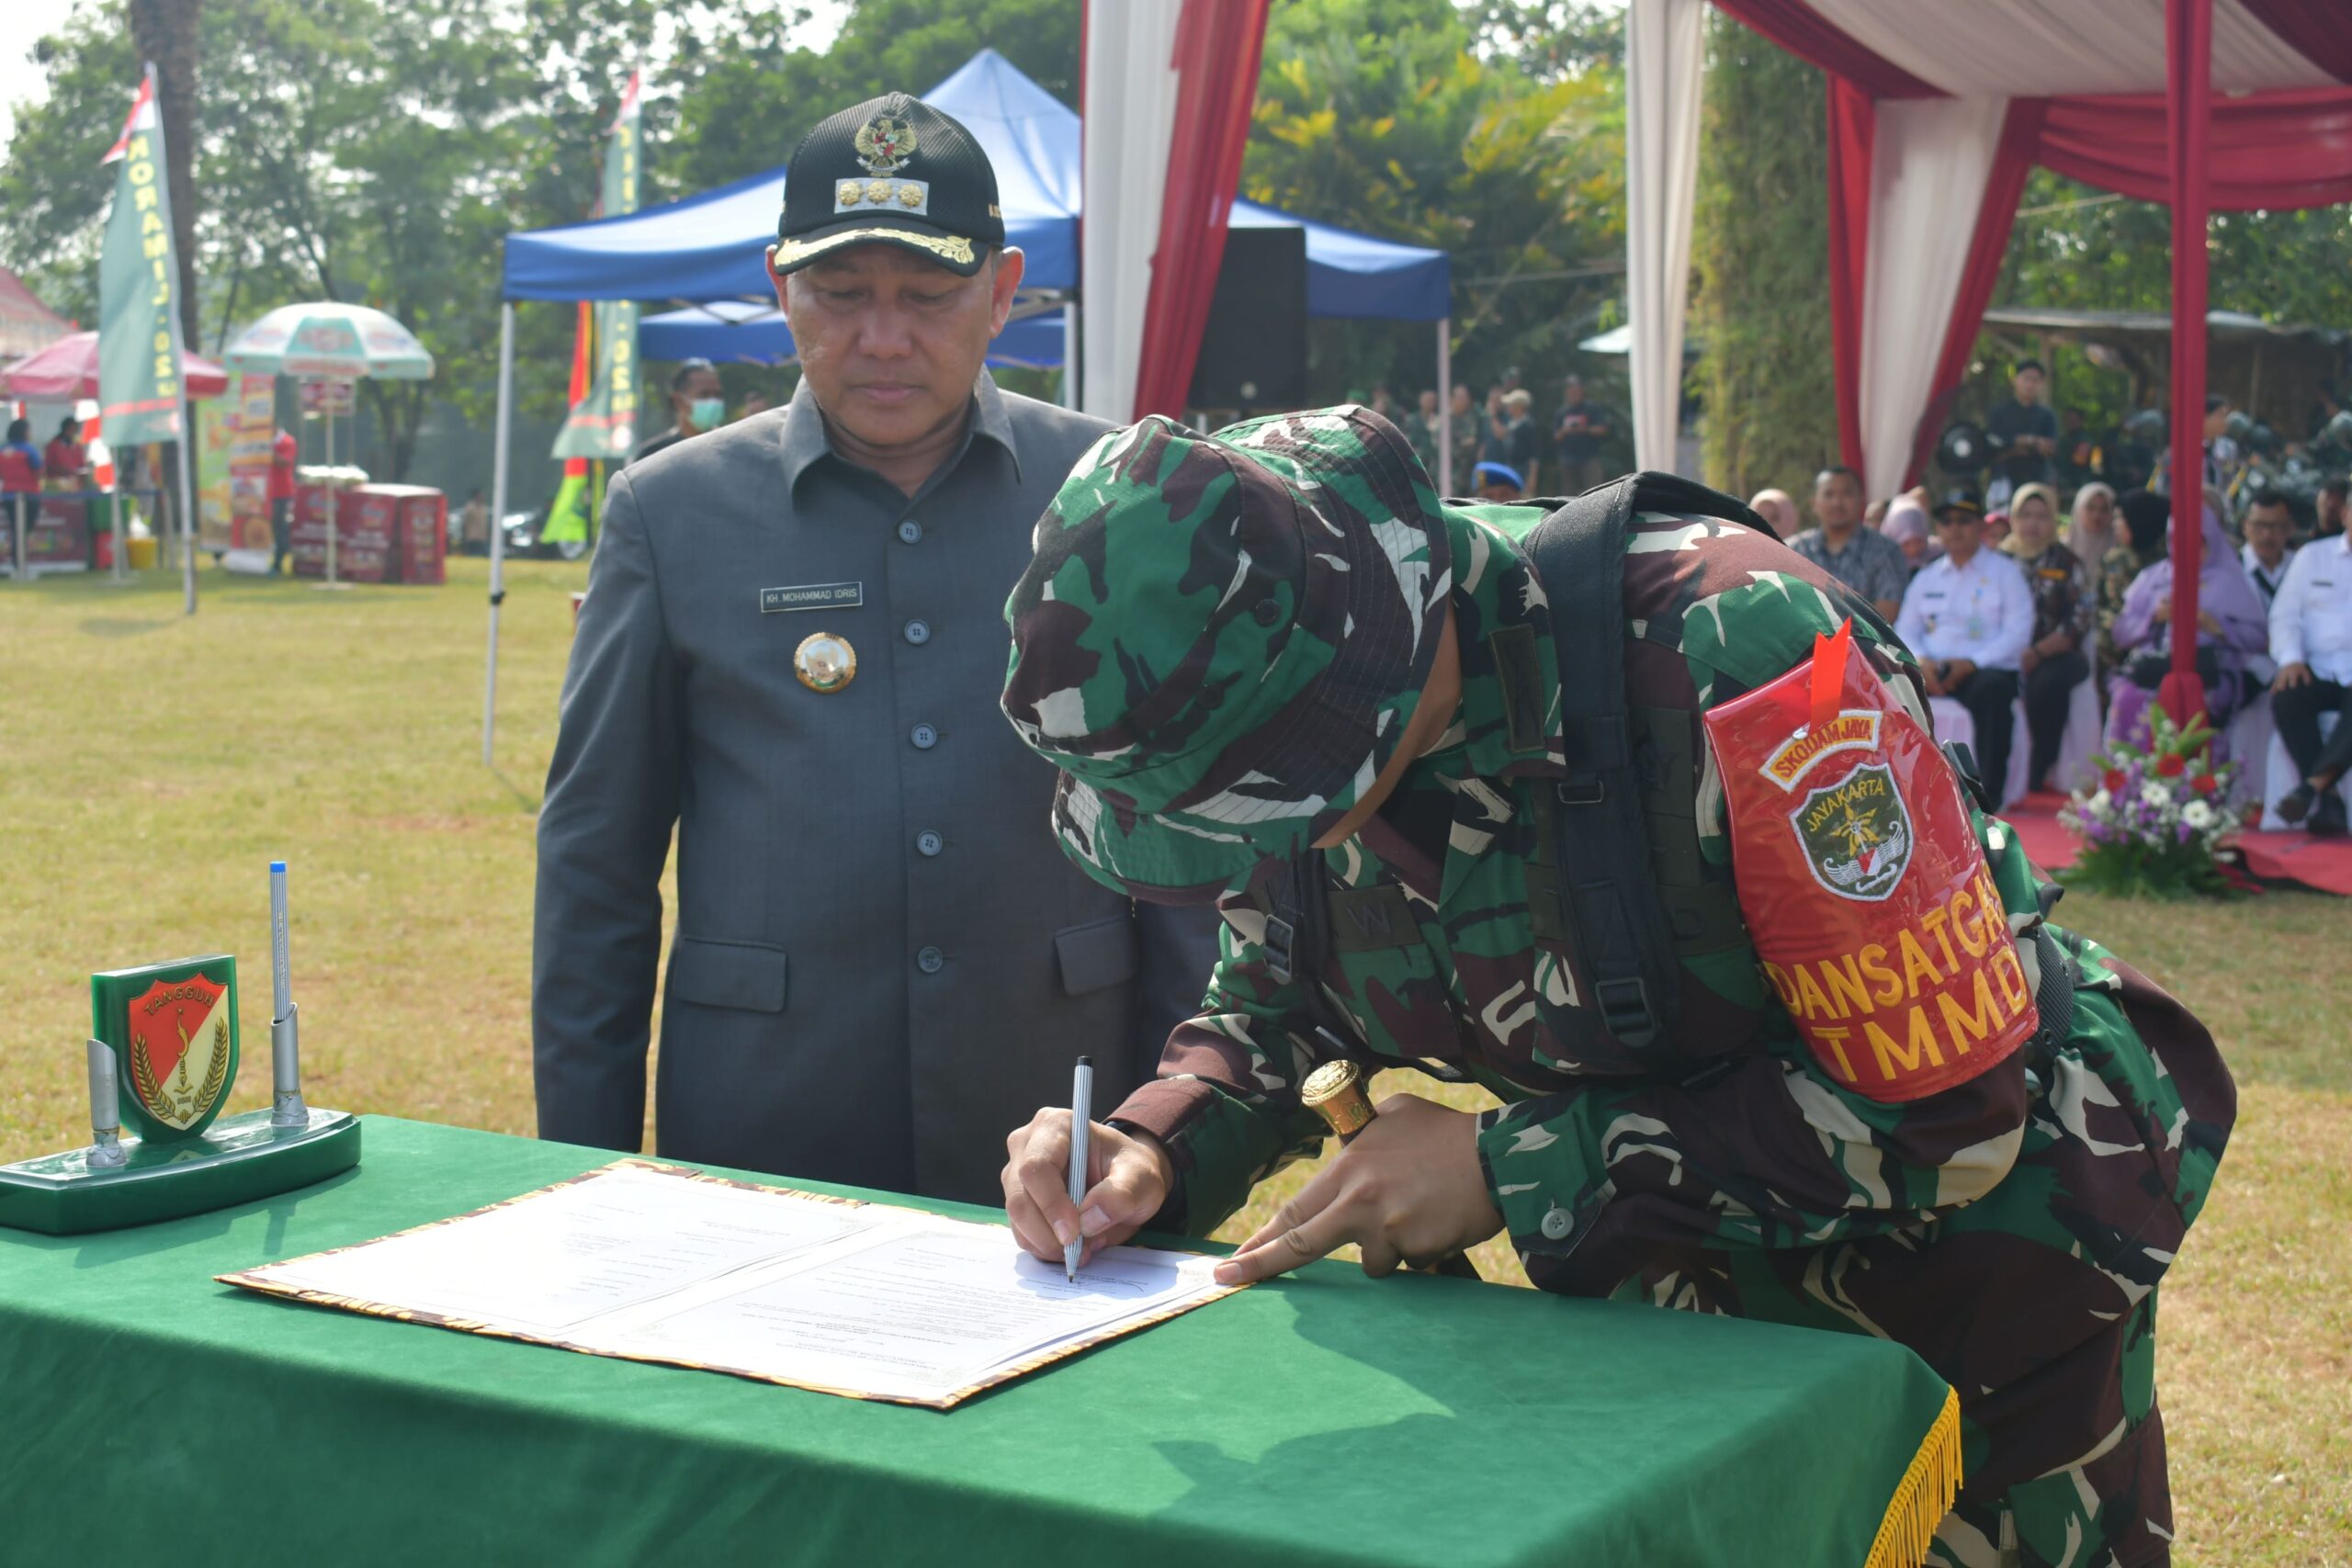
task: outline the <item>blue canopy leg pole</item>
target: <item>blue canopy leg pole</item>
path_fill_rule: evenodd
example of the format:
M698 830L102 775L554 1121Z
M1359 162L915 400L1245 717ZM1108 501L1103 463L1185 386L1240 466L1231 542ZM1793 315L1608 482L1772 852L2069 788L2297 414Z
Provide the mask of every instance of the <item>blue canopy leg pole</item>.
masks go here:
M494 432L492 503L491 523L489 613L481 758L484 766L492 765L500 615L503 597L503 526L508 501L509 460L509 431L514 374L514 305L507 300L502 306L496 423Z

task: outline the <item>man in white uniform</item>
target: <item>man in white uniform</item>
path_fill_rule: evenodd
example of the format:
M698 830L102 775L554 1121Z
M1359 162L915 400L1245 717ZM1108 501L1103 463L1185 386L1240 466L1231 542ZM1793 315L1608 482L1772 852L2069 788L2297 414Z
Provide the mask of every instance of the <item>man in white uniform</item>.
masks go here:
M2270 608L2270 655L2278 665L2272 708L2277 732L2295 762L2298 783L2276 806L2280 818L2293 823L2310 816L2310 832L2339 835L2346 830L2346 810L2335 787L2352 762L2352 536L2339 534L2317 539L2294 553ZM2337 716L2334 730L2323 740L2319 716L2332 712Z
M1967 709L1975 724L1980 777L1998 808L2007 768L2013 725L2012 705L2019 693L2019 662L2034 628L2031 593L2021 570L2007 556L1983 548L1984 505L1975 490L1962 487L1948 492L1935 514L1936 532L1946 554L1919 571L1905 592L1894 629L1920 661L1922 679L1931 695L1951 697Z

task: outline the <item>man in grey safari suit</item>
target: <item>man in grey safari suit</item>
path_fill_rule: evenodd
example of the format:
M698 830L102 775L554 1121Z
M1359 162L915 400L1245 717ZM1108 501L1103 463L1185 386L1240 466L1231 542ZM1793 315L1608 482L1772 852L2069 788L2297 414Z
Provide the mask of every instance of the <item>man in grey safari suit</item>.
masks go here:
M794 152L772 273L802 361L803 380L788 406L674 445L616 475L562 694L561 727L539 822L533 1009L539 1134L623 1150L639 1146L662 909L658 886L675 824L679 910L664 1000L655 1107L660 1153L797 1177L979 1201L1000 1201L1004 1129L1068 1091L1074 1055L1092 1055L1103 1105L1149 1078L1170 1029L1195 1010L1216 955L1215 922L1197 911L1134 906L1071 869L1048 828L1053 771L1021 747L996 708L1011 642L1000 606L1031 555L1031 527L1103 423L998 390L981 367L987 342L1004 323L1022 274L1021 252L1007 248L988 158L960 124L897 93L828 118Z

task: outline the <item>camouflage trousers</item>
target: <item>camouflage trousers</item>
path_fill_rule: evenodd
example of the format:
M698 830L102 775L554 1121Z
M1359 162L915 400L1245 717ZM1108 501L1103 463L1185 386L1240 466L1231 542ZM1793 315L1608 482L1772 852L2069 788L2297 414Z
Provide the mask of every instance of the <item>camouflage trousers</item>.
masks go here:
M1910 1347L1960 1394L1966 1480L1929 1561L1939 1568L2147 1568L2168 1561L2173 1526L2154 1375L2156 1288L2203 1196L2234 1109L2234 1093L2209 1034L2176 1001L2109 955L2100 985L2078 991L2072 1032L2032 1064L2026 1135L2011 1171L1984 1198L1928 1221L1806 1247L1738 1248L1665 1243L1640 1256L1527 1257L1531 1276L1542 1287L1890 1338ZM2181 1148L2201 1149L2202 1172L2192 1179L2181 1170Z

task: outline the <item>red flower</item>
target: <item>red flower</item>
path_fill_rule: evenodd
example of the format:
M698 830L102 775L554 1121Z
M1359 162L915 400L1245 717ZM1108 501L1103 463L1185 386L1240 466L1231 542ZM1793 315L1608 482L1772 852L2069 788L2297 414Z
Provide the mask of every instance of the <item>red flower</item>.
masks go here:
M2187 764L2184 759L2177 753L2167 753L2156 759L2155 771L2160 776L2167 778L2177 777L2185 772Z
M2102 776L2102 786L2111 795L2119 793L2124 788L2127 782L2126 774L2120 769L2108 769Z
M2218 782L2212 773L2199 774L2190 781L2190 786L2195 793L2200 795L2211 795L2219 789Z

